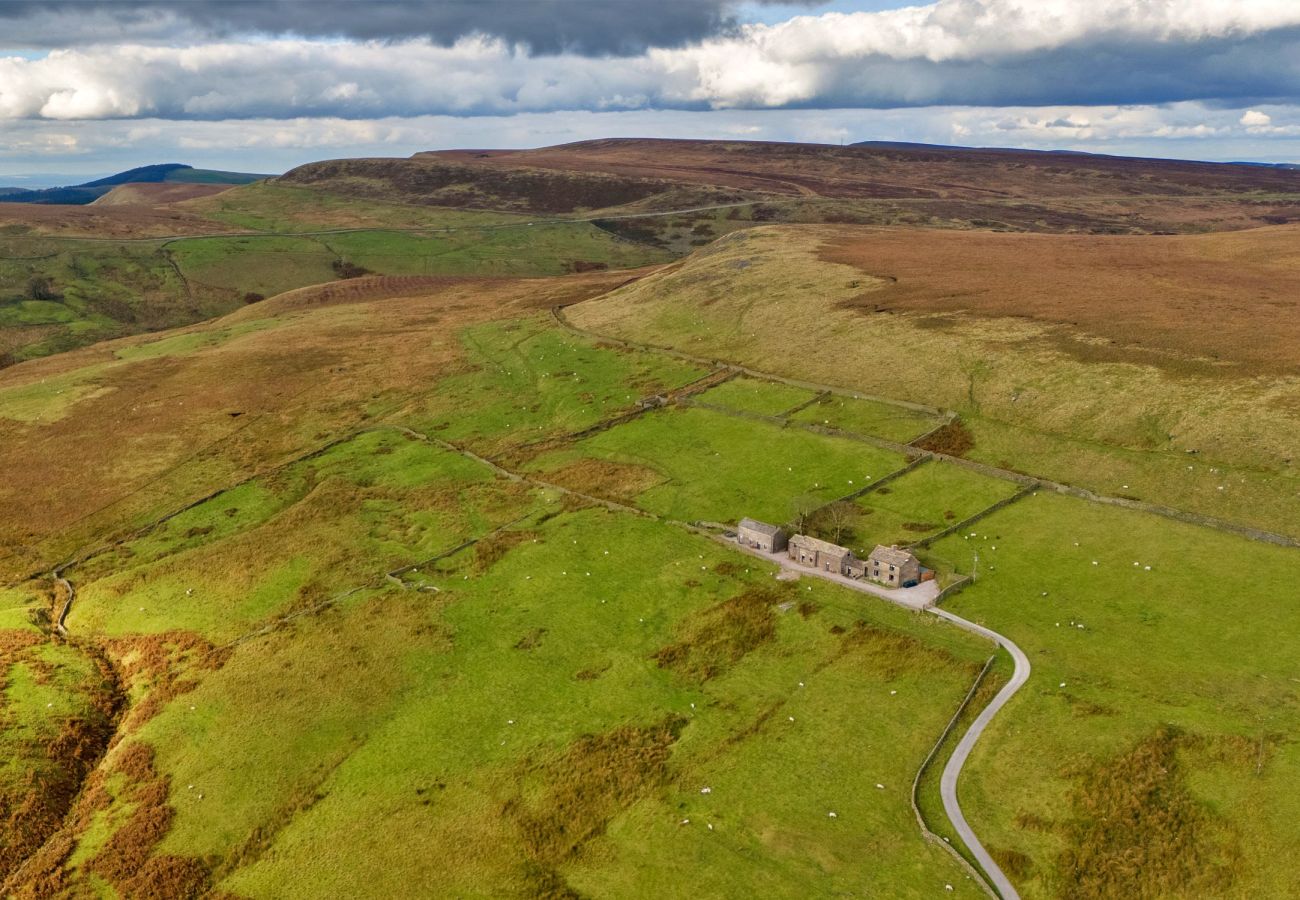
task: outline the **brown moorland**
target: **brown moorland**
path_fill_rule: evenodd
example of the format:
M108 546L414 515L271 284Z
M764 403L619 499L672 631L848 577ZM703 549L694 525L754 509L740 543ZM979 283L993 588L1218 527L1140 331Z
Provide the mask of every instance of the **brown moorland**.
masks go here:
M941 213L946 204L978 205L996 221L999 208L1037 201L1050 211L1070 210L1106 223L1125 222L1136 230L1213 230L1300 221L1300 172L1254 166L1009 150L883 144L849 146L739 141L608 139L529 150L457 150L417 154L412 161L510 172L544 170L711 186L788 198L872 199L915 202ZM609 196L607 205L626 201Z
M1059 347L1085 360L1130 361L1177 370L1207 359L1232 365L1223 374L1295 373L1300 370L1300 226L1284 226L1229 233L1167 236L1092 236L869 229L842 230L821 249L822 260L853 266L885 282L847 304L873 313L899 311L1024 318L1073 330L1059 336ZM1080 339L1074 330L1102 339L1100 344ZM935 318L931 327L944 327L944 318Z
M0 234L18 235L31 234L99 239L121 239L167 237L184 234L204 234L228 232L234 230L227 224L207 219L178 207L161 203L157 206L119 205L102 206L95 204L80 206L48 204L8 203L0 204Z
M215 195L231 189L236 185L226 184L179 183L160 182L162 183L130 183L119 185L92 202L90 206L144 206L148 207L185 201Z
M89 540L178 506L370 424L439 379L465 366L456 333L463 325L590 298L626 282L635 272L600 272L549 279L372 277L287 293L218 320L156 337L127 338L11 367L0 373L0 505L7 513L0 527L0 575L6 580L48 568ZM39 415L25 420L3 417L7 389L28 392Z

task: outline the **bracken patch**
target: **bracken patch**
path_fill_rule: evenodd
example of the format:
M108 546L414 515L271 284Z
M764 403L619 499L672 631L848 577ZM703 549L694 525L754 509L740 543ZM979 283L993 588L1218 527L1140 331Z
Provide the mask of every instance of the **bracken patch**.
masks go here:
M751 588L745 592L690 616L678 629L678 639L657 651L653 657L661 668L669 669L692 681L704 682L718 676L749 653L772 640L777 632L774 608L783 599L778 592L764 588Z
M1222 822L1191 794L1179 753L1197 742L1174 727L1164 726L1118 756L1097 762L1082 773L1073 798L1073 816L1061 829L1068 848L1057 859L1058 895L1069 898L1196 896L1221 896L1232 882L1238 851L1222 832Z

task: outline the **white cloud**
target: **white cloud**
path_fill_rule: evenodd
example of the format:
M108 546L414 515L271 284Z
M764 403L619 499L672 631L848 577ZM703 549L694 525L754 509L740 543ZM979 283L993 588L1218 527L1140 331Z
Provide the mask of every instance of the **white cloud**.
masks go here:
M1239 123L1248 127L1255 127L1268 126L1272 121L1269 115L1254 109L1246 111L1239 120Z
M69 120L147 117L214 120L239 117L471 115L577 110L818 107L936 105L1147 103L1213 98L1300 97L1299 3L1294 0L1088 0L940 0L930 5L885 11L798 16L776 25L753 24L733 33L674 49L652 49L633 57L535 56L500 39L472 35L445 47L423 39L398 42L282 39L211 42L180 47L134 44L54 51L44 58L0 57L0 118ZM1122 66L1097 62L1122 58Z
M1268 105L1260 109L1272 122L1266 129L1241 125L1239 111L1216 109L1196 102L1166 106L998 108L911 108L888 110L773 110L566 112L473 117L438 116L390 117L360 120L333 117L182 122L153 119L57 123L22 121L6 124L0 148L0 172L81 171L98 174L162 160L246 171L279 171L310 160L357 156L405 156L421 150L460 147L531 147L612 136L707 138L731 137L757 140L847 142L865 140L906 141L1045 149L1072 149L1107 153L1206 159L1300 161L1300 105Z

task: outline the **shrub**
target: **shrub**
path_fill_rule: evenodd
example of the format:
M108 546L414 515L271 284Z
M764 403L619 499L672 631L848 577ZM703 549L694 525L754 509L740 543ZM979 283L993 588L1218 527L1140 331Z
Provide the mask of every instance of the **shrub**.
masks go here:
M333 270L338 278L343 279L348 279L355 278L370 274L370 270L360 266L350 261L342 259L336 259L332 264Z
M52 300L57 299L59 295L55 290L53 284L49 278L42 276L35 276L30 279L27 286L26 295L29 300Z

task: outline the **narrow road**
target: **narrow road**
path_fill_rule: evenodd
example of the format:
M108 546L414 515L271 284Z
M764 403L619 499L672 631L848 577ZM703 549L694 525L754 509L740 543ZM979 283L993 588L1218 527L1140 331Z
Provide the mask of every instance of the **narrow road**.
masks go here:
M940 791L945 811L959 837L963 840L1003 900L1019 900L1018 892L979 840L963 814L958 798L958 779L970 753L992 719L1026 682L1030 674L1031 668L1028 658L1019 647L1003 635L935 606L930 612L960 628L993 641L1008 651L1015 663L1012 677L976 719L960 740L941 774Z
M928 612L955 626L999 645L1009 652L1015 664L1013 676L979 715L959 741L941 776L940 788L944 809L956 833L966 845L1003 900L1019 900L1018 892L979 840L963 814L957 796L958 778L971 751L992 719L1027 681L1031 668L1028 658L1018 646L1001 634L934 605L938 589L936 582L926 582L909 589L891 589L797 564L782 553L769 553L744 546L731 539L718 536L716 540L764 561L777 564L783 570L824 579L920 612Z

